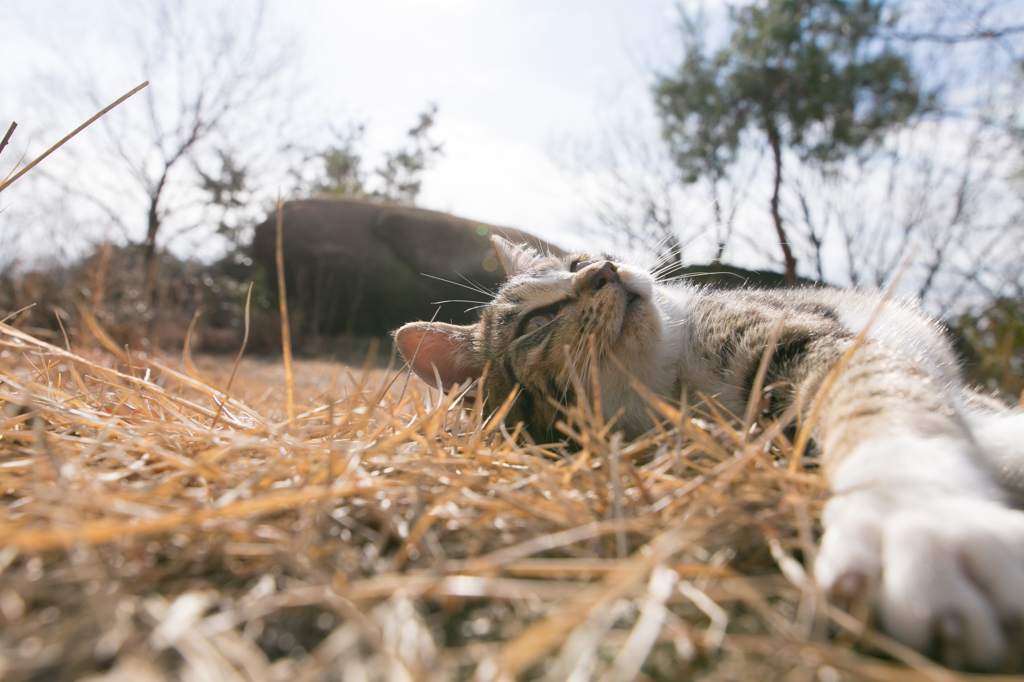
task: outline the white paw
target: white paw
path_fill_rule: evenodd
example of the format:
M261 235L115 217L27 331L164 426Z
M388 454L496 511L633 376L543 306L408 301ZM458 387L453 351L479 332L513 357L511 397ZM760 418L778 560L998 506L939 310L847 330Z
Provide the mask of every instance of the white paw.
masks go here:
M1024 513L977 497L950 495L906 498L897 487L881 486L839 494L827 503L823 520L826 530L815 567L816 579L826 591L845 596L863 595L873 604L886 632L923 653L935 656L949 666L991 669L1005 664L1008 656L1024 650L1020 627L1024 622Z

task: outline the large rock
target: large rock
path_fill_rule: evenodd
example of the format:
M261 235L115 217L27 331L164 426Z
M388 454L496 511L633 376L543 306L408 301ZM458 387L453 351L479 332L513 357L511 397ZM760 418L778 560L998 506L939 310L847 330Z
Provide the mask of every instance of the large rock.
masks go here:
M409 321L432 318L443 322L468 323L476 319L477 310L466 310L486 301L490 296L466 287L494 290L504 277L489 241L492 232L543 249L558 250L526 233L464 219L431 210L345 199L312 199L285 203L283 211L283 251L288 294L303 334L383 334ZM254 258L264 267L272 282L276 282L276 216L272 214L256 230L253 245Z

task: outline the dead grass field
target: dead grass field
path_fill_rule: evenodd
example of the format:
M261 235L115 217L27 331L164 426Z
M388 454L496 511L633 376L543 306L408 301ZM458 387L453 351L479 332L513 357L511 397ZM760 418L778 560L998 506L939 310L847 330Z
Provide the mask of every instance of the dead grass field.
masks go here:
M660 426L637 442L625 443L588 403L567 410L563 428L572 447L533 444L457 394L440 396L400 371L316 361L295 362L293 401L287 398L284 366L271 360L244 359L231 383L232 359L128 355L99 328L94 312L82 308L83 321L108 350L59 348L0 322L0 676L3 680L145 682L168 680L258 682L504 680L783 680L787 682L1006 680L1021 678L952 672L875 632L861 603L842 609L825 601L809 576L826 487L810 456L794 464L783 423L750 423L649 398ZM130 92L1 184L10 184Z
M1000 679L952 673L871 630L859 604L846 611L826 603L807 576L825 489L810 457L796 473L786 467L790 447L778 423L742 427L720 414L693 415L651 398L664 425L636 443L624 443L585 404L565 416L576 449L531 445L455 395L441 396L396 370L352 368L326 361L295 362L296 418L288 421L283 367L271 360L243 359L229 397L223 395L233 360L121 357L93 350L76 355L0 325L0 516L0 670L5 680L681 680L905 680Z

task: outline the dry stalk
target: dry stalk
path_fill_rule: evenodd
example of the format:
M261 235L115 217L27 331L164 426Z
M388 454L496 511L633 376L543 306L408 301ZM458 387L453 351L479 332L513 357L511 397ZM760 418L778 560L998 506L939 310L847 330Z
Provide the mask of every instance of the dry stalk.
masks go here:
M140 367L139 358L71 352L0 325L0 643L5 679L81 678L108 669L129 679L329 679L339 671L383 682L395 669L416 680L557 678L572 673L605 680L719 678L757 679L824 676L880 680L965 679L912 656L851 615L817 600L810 615L834 623L857 648L824 640L806 622L806 573L795 554L811 544L826 488L820 475L775 466L788 448L777 421L750 438L741 422L721 412L685 413L665 401L651 400L651 411L664 417L657 430L625 444L589 404L565 406L561 423L581 448L533 444L454 390L433 400L417 378L403 396L391 373L372 368L338 372L325 361L295 360L295 415L287 415L287 398L266 398L268 388L279 387L279 366L239 356L231 366L195 357L196 377L162 357ZM881 662L874 650L906 663Z
M831 369L815 392L810 410L803 420L794 444L789 464L789 470L794 473L800 469L803 455L809 442L821 408L826 404L830 391L857 351L866 340L869 332L895 291L904 273L908 268L915 254L911 254L893 280L862 330L840 357L835 366Z
M0 142L0 153L2 153L4 149L7 145L17 126L17 122L12 122L10 126Z
M246 301L244 311L244 329L243 338L224 391L225 399L229 396L237 371L249 339L250 327L250 315L251 297L253 286L251 282L247 292ZM210 431L215 431L219 419L224 409L225 401L218 401L218 409L211 424Z
M276 256L277 278L281 323L283 356L287 399L287 411L289 423L295 422L294 376L290 328L284 269L283 246L283 201L278 191L276 210Z
M101 110L71 132L11 177L0 183L0 192L11 185L48 156L62 146L80 132L130 97L147 86L150 82L146 80Z

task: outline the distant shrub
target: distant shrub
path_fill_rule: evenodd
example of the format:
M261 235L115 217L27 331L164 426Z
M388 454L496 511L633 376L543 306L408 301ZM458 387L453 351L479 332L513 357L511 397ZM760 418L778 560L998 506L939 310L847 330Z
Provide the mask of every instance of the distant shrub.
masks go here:
M955 326L977 356L974 366L970 367L972 378L991 390L999 389L1019 399L1024 391L1024 301L1015 298L999 297L979 313L969 313L962 316Z
M273 352L281 347L276 293L266 282L263 270L240 250L218 263L208 264L164 254L160 261L156 287L149 301L143 294L144 269L142 247L105 244L70 264L52 264L26 269L15 263L0 273L0 313L10 323L54 344L63 345L63 334L76 343L94 343L79 308L87 309L116 343L140 350L182 348L190 322L198 309L202 311L192 341L193 350L209 352L236 352L243 338L244 308L249 282L253 283L249 351L260 353Z

